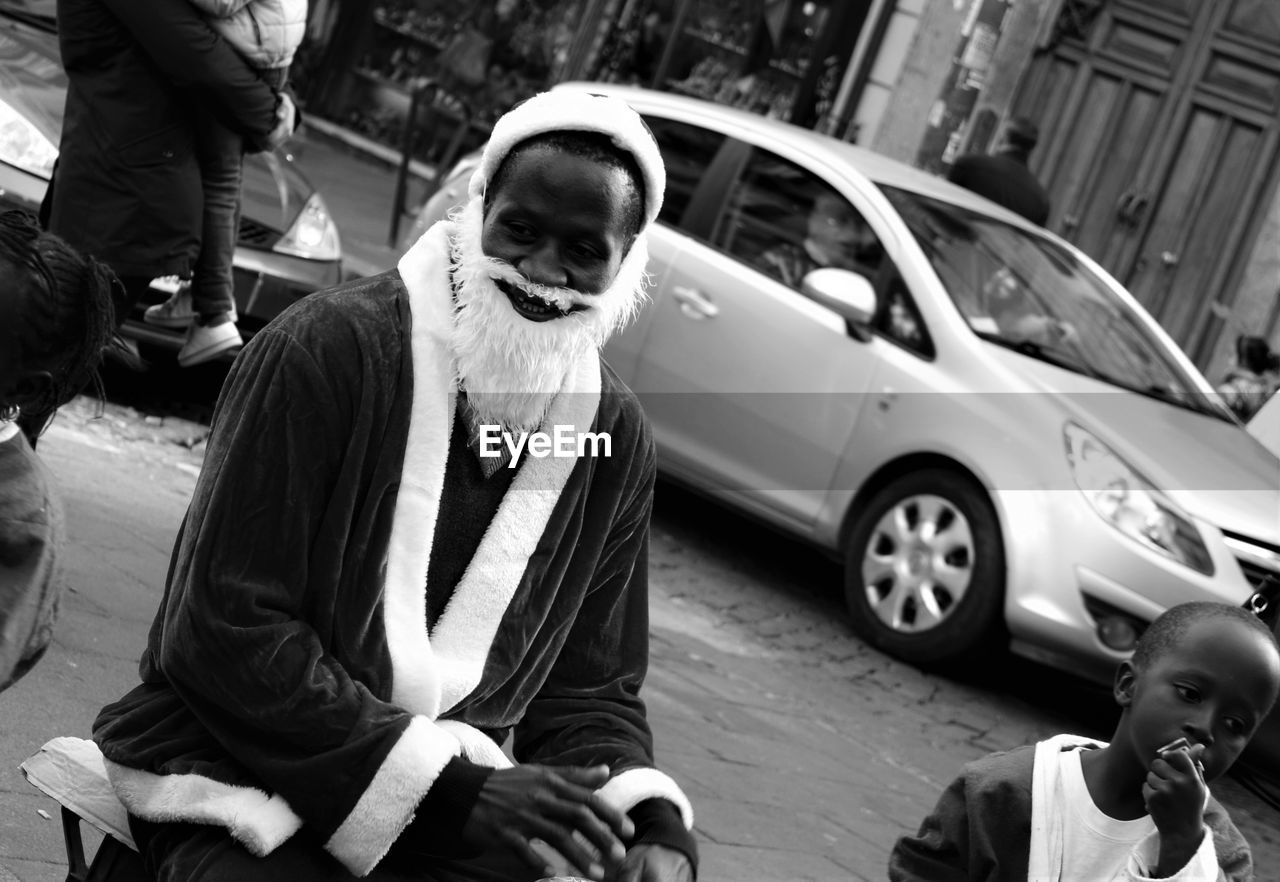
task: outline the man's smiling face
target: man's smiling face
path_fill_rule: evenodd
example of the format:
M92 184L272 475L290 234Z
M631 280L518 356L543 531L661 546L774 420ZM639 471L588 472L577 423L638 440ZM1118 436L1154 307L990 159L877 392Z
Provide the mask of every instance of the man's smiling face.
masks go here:
M456 374L475 415L484 423L500 424L512 431L537 428L552 397L563 388L571 372L597 355L609 337L632 317L642 304L648 253L642 230L643 187L639 171L627 168L628 158L601 135L573 131L549 133L546 141L516 145L485 187L479 188L453 218L450 240L454 319L450 342Z
M496 282L519 315L531 321L543 322L588 308L589 298L574 295L598 295L612 284L635 237L637 196L633 182L623 170L549 147L535 147L510 158L511 164L491 187L485 208L481 246L486 256L507 261L532 284L524 290L503 279ZM538 286L569 291L538 291Z

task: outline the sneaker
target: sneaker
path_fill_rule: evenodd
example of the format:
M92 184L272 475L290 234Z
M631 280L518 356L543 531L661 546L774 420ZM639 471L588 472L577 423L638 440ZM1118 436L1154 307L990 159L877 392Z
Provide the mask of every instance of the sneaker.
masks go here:
M154 281L151 287L158 287L162 290L172 290L171 296L164 302L149 307L145 310L143 319L146 323L161 327L180 329L190 327L196 315L193 305L190 282L182 281L172 288L168 285L158 286ZM232 324L236 322L238 318L233 302L230 312Z
M193 322L188 328L186 339L178 354L177 360L180 366L188 367L211 360L230 350L243 346L243 340L234 323L226 322L213 326L206 326Z
M187 328L195 318L189 284L180 284L166 301L149 307L145 310L144 321L149 324L169 328Z

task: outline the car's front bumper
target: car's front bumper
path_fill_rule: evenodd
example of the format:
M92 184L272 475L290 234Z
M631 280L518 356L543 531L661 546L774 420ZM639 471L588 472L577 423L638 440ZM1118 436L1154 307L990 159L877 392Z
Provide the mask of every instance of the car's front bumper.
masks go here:
M1090 596L1147 624L1168 607L1187 601L1214 600L1242 606L1269 575L1280 579L1280 549L1236 536L1225 535L1213 525L1195 521L1214 562L1214 575L1204 575L1145 548L1112 528L1092 511L1077 491L998 493L997 502L1006 525L1018 525L1017 529L1006 528L1006 555L1009 567L1006 612L1013 652L1107 685L1113 682L1116 665L1130 654L1105 647L1098 635L1098 623L1085 604ZM1245 768L1280 787L1280 709L1278 705L1259 727L1241 760Z
M1130 653L1105 646L1099 634L1099 621L1089 608L1108 607L1144 625L1172 605L1195 600L1213 600L1240 605L1254 592L1233 552L1215 525L1195 521L1213 562L1213 575L1206 575L1146 547L1117 530L1095 513L1078 490L1065 490L1001 492L995 495L1004 528L1008 574L1005 609L1014 651L1059 668L1073 670L1100 682L1111 682L1116 665Z

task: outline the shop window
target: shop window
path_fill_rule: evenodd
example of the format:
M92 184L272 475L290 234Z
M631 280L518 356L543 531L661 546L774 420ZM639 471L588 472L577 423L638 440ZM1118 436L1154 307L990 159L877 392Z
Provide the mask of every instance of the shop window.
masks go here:
M473 27L470 21L460 24L441 3L387 0L372 7L372 24L350 70L350 78L339 92L335 116L353 130L387 144L398 144L402 139L405 119L414 85L427 77L441 77L440 58L465 27ZM456 126L466 124L470 108L464 103L465 97L442 92L436 95L429 124L432 135L450 135ZM434 162L447 138L425 137L418 139L418 158Z
M850 269L875 281L883 259L883 249L873 230L853 205L829 184L801 167L766 151L755 150L714 228L714 245L798 291L804 276L813 269L827 267Z
M673 226L679 227L695 191L725 139L724 135L698 126L666 119L647 117L646 121L652 131L661 151L666 169L667 183L660 219Z
M462 5L452 0L353 0L343 15L342 26L329 35L324 56L305 66L309 110L374 140L399 147L405 138L405 124L415 88L430 78L442 86L434 95L429 113L421 110L413 150L418 159L439 161L459 128L464 126L463 150L482 145L495 119L518 102L545 89L562 78L569 63L587 0L480 0Z
M588 70L590 78L635 84L685 94L810 127L829 119L846 65L870 5L868 0L627 0L594 70Z

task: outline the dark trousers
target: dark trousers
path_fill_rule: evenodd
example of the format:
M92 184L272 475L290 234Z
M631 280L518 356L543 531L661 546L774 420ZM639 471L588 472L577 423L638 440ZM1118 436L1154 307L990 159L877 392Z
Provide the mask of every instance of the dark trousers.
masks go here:
M221 827L180 823L155 824L130 816L130 827L146 867L157 882L299 882L354 882L358 877L368 882L531 882L544 877L506 856L487 856L470 860L446 859L420 854L398 843L387 857L367 876L355 877L323 848L323 844L303 829L263 859L251 855Z
M238 234L245 141L241 135L222 124L213 113L198 114L195 127L197 156L200 165L204 200L202 219L201 249L194 267L191 289L193 308L201 318L206 319L231 311L234 301L233 260ZM263 80L277 90L284 88L287 76L287 67L258 71Z
M223 125L211 113L199 116L196 126L197 153L200 164L204 199L203 203L201 249L195 263L191 286L193 309L203 319L229 312L233 306L233 258L238 233L244 142L240 135Z

